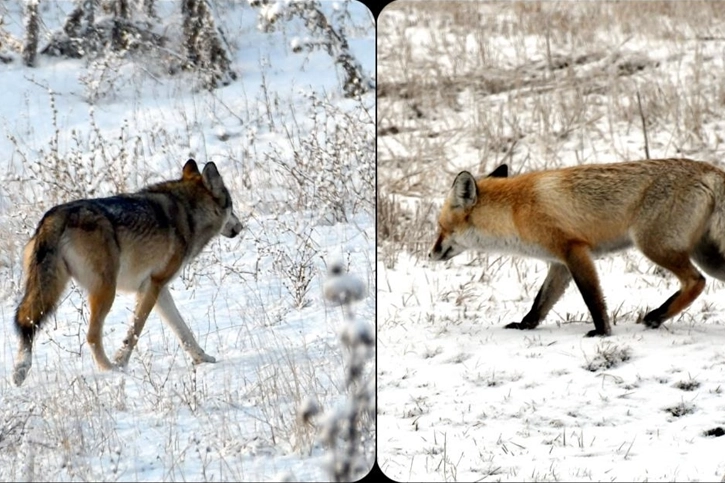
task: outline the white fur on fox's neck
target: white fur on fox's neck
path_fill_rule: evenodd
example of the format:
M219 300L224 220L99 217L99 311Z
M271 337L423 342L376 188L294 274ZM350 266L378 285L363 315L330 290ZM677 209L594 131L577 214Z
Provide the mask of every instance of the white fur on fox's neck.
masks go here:
M469 249L477 251L519 255L531 257L547 261L559 261L553 254L546 250L539 244L528 243L513 234L505 236L484 234L472 227L455 236L456 243Z

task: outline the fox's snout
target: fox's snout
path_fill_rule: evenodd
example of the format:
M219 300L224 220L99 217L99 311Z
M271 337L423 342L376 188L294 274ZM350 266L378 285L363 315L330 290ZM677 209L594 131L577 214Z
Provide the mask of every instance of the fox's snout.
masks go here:
M445 261L453 257L456 253L452 245L445 243L445 242L442 236L439 236L434 245L430 251L428 255L428 259L432 261Z

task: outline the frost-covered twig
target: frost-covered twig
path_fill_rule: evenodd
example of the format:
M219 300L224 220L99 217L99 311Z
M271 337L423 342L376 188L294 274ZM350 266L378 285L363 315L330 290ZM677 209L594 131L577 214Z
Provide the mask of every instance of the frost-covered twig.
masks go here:
M4 27L4 17L0 14L0 62L5 63L9 63L14 60L11 54L14 53L21 52L23 48L22 42L12 35L7 32Z
M358 480L368 472L374 457L375 424L374 411L374 377L366 376L365 368L373 359L375 342L373 332L369 323L355 319L350 306L366 296L366 289L362 281L356 277L345 272L341 262L334 262L330 267L328 279L323 288L325 298L330 304L342 306L345 310L345 318L339 334L346 353L345 362L345 381L349 396L342 406L324 414L319 436L321 440L329 449L328 470L333 480L337 482ZM309 419L317 413L319 409L315 403L306 403L300 409L300 415L303 420Z
M351 309L352 304L363 299L366 294L366 289L364 283L356 277L345 272L342 262L336 261L330 265L328 272L328 278L323 287L323 294L328 303L333 305L342 306L345 313L347 322L354 323L354 315Z
M346 97L355 97L374 89L374 82L364 73L360 64L351 51L343 27L333 25L323 11L320 2L316 0L301 0L293 2L285 2L265 0L249 0L250 5L259 8L259 28L265 32L273 30L280 19L288 21L296 17L302 20L312 37L303 40L295 39L292 45L293 51L298 52L303 50L312 51L318 49L324 49L334 59L336 64L340 66L344 73L343 89Z

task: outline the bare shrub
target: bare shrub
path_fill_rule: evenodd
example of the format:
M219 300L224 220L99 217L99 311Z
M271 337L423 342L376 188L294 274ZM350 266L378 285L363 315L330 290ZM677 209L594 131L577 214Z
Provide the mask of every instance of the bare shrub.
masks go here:
M350 306L360 299L343 293L358 284L352 275L346 274L341 267L331 266L331 277L328 281L325 291L325 296L329 303L343 306L344 320L339 332L340 341L345 355L345 384L348 392L346 401L335 409L329 410L319 417L319 439L328 449L328 471L333 481L340 482L349 482L358 480L367 473L372 465L375 453L375 378L374 357L375 339L371 327L367 322L356 319ZM306 400L304 405L299 406L298 413L303 421L309 422L320 412L318 406ZM372 364L372 375L367 369Z
M61 131L58 125L58 113L55 102L55 94L51 89L47 89L52 112L53 133L46 146L33 151L27 148L13 135L8 136L24 162L27 173L10 177L8 181L23 187L19 194L33 189L53 187L42 199L31 200L31 203L40 203L39 209L71 200L100 196L110 192L126 192L138 186L129 184L130 181L145 181L137 179L139 165L138 161L142 143L139 135L129 138L129 129L126 123L122 124L120 135L112 140L106 138L96 124L93 108L89 109L90 133L70 132L72 142L68 150L61 150L60 143ZM112 165L118 168L111 170L107 168Z
M320 220L326 223L350 222L353 215L361 211L372 212L374 208L375 178L375 153L374 126L366 107L360 100L352 110L344 111L327 99L313 92L307 94L310 109L305 125L285 126L285 133L288 145L277 147L266 155L268 160L277 166L285 175L283 179L290 193L294 193L297 199L291 200L296 211L311 211L319 214ZM284 154L289 150L293 151L291 156Z

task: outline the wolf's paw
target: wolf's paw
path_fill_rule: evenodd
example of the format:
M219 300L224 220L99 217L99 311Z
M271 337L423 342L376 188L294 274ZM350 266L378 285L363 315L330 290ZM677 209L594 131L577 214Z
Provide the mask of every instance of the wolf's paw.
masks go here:
M18 358L15 365L13 372L13 381L16 386L20 386L25 380L30 369L32 365L32 357L30 351L25 350L21 350L18 355Z
M114 360L113 364L107 369L124 369L128 364L130 357L131 352L127 348L123 348L118 350L114 356L113 360Z
M193 356L193 360L194 364L209 363L216 363L216 359L212 356L209 355L205 353L201 353Z
M106 370L116 372L125 372L127 368L128 364L128 362L118 361L120 362L115 362L107 369L103 369Z
M20 386L25 380L30 368L30 364L19 364L15 366L13 373L13 381L16 386Z

